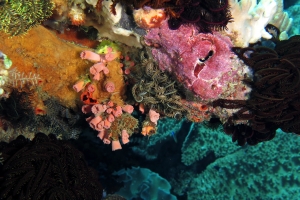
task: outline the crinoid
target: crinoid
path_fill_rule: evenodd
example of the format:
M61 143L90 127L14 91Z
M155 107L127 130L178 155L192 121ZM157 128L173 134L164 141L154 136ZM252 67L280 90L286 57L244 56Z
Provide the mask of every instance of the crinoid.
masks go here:
M38 24L47 18L51 16L53 7L54 7L53 3L49 0L7 0L2 2L4 3L0 7L0 31L3 31L13 36L19 35L23 33L26 33L29 29Z
M0 143L0 150L4 159L3 164L0 168L0 198L3 199L87 199L93 199L98 200L102 198L102 188L97 179L97 173L86 165L83 154L66 141L58 141L54 135L47 136L39 132L31 142L23 136L20 136L15 140L9 143Z
M232 20L232 17L229 10L228 0L195 0L185 1L176 1L175 6L173 7L166 7L167 12L169 11L170 18L168 24L170 29L178 29L181 24L190 23L196 24L200 32L210 32L213 30L219 30L226 29L226 25Z
M181 101L181 96L179 95L178 88L176 81L172 80L168 74L159 70L157 66L151 58L147 59L143 56L140 56L143 58L138 66L135 66L131 73L135 83L132 88L132 95L136 102L142 103L149 109L153 109L165 115L170 117L181 118L184 113L186 112L183 107Z
M227 108L241 108L238 112L228 120L228 127L232 130L231 133L234 134L239 131L246 128L244 127L234 128L234 122L237 120L248 120L253 134L247 138L247 142L253 144L273 138L275 134L275 129L280 128L286 132L292 132L300 135L300 67L299 63L300 51L300 36L294 36L288 40L280 42L276 45L275 50L264 47L248 48L233 48L233 51L248 65L253 69L254 73L253 81L246 81L251 85L252 90L250 99L246 101L218 100L214 102L214 106L219 106Z

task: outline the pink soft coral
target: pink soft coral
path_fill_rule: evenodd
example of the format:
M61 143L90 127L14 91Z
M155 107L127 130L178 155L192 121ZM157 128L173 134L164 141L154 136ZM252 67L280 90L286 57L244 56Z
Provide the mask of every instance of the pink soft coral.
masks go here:
M223 93L230 81L230 75L237 73L232 71L232 67L231 61L233 54L231 51L232 44L228 37L223 36L217 32L205 34L203 33L199 33L194 25L186 25L182 26L177 30L170 30L166 21L165 21L160 28L150 29L144 40L147 44L160 47L152 50L154 57L158 62L161 70L166 70L175 74L178 80L184 83L185 86L203 99L217 99L221 93Z

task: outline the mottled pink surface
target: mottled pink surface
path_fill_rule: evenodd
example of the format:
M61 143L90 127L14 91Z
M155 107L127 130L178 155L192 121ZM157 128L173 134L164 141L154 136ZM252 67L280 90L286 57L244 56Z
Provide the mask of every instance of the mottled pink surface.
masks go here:
M161 46L152 50L153 55L158 63L161 70L166 70L175 74L178 80L184 83L187 88L195 92L199 96L204 99L216 99L226 88L232 74L231 59L234 55L231 51L232 44L229 38L222 35L216 32L209 34L198 33L197 29L192 25L183 25L177 30L170 30L166 21L165 21L160 28L151 29L145 37L145 43L149 45L160 44L154 46Z

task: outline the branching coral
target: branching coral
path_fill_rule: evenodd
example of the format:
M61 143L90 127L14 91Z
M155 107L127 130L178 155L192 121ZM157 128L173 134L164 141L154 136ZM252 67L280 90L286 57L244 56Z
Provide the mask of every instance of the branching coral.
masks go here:
M53 7L53 5L50 0L23 0L25 1L17 0L8 0L0 2L5 4L0 6L0 30L8 33L13 36L21 34L26 32L32 27L38 24L47 18L51 16Z
M252 87L251 98L247 101L238 101L221 99L214 102L214 106L219 106L227 108L242 108L232 117L228 121L224 126L225 132L233 135L233 141L237 140L240 145L247 143L252 145L262 141L269 140L275 136L275 132L277 128L281 128L284 132L292 132L300 135L300 124L300 68L299 64L300 48L300 36L294 36L288 40L280 42L276 45L275 50L264 47L248 48L235 48L233 49L244 62L254 70L254 81L246 80ZM239 124L239 121L246 121L250 120L248 125Z

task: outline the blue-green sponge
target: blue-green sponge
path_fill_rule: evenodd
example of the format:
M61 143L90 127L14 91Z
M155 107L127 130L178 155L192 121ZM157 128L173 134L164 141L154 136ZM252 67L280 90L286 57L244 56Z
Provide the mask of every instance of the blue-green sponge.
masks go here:
M155 173L148 169L144 168L136 167L131 168L133 169L123 169L117 172L114 172L113 175L119 175L117 181L124 183L124 187L119 190L116 194L120 195L124 197L129 200L132 199L137 198L145 200L177 200L176 196L170 194L171 185L167 180L159 176L159 174Z

